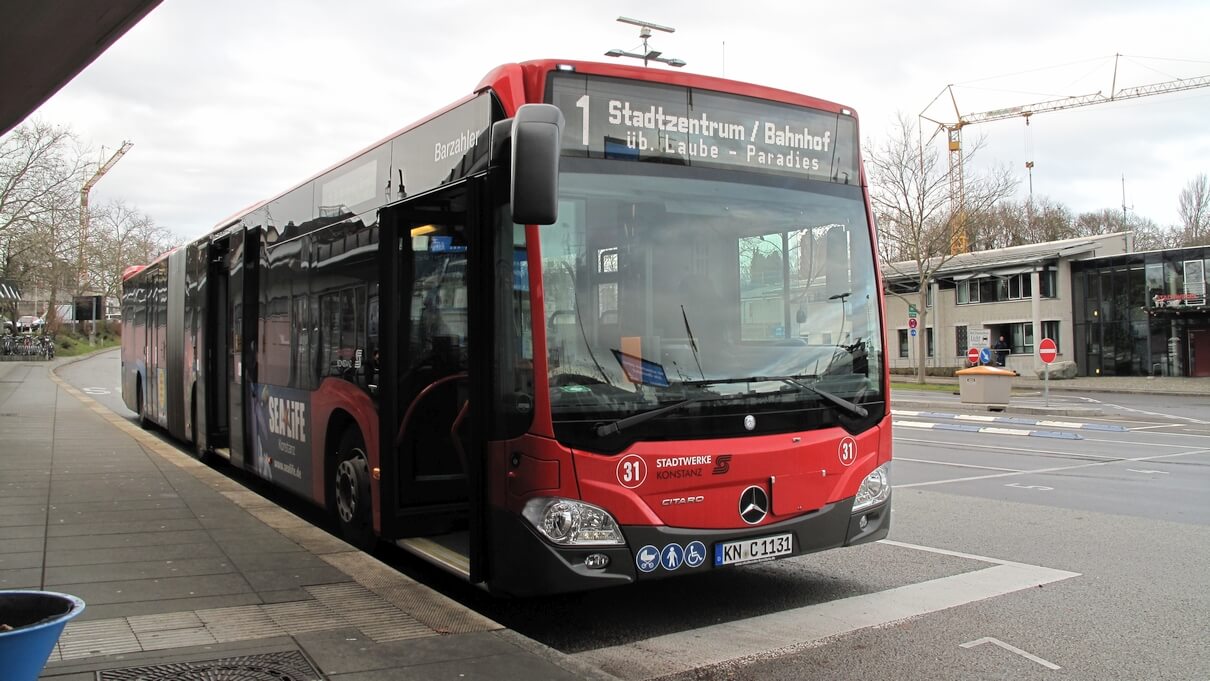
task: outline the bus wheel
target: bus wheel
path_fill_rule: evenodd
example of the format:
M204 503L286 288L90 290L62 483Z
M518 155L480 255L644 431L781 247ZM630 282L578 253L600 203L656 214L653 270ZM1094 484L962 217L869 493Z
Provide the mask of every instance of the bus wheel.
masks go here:
M144 399L141 378L136 389L136 404L138 424L142 429L150 429L152 424L150 420L146 417L144 405Z
M376 544L371 517L371 497L369 467L362 436L357 428L349 428L343 433L337 454L336 472L333 481L333 496L336 514L342 536L346 541L363 550L372 550Z

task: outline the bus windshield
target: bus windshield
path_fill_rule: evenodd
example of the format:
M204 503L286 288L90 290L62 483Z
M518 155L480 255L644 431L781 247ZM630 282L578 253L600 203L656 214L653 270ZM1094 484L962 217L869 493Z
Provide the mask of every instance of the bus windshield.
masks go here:
M836 425L855 415L819 395L820 391L858 405L883 402L881 329L874 260L861 190L856 186L718 169L564 158L558 223L540 229L551 408L559 438L581 446L602 450L599 424L690 401L625 433L628 440L684 438L690 426L696 436L734 436Z

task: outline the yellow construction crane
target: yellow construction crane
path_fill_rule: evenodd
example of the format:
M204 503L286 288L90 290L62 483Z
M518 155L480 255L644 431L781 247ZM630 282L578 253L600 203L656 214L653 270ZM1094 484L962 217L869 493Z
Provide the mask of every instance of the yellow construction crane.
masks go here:
M946 123L934 120L921 114L922 118L938 125L938 131L944 130L948 134L949 182L950 199L955 215L955 227L951 242L951 254L968 252L970 242L965 223L963 170L961 132L965 126L1024 116L1027 124L1030 116L1037 114L1176 92L1210 86L1210 75L1168 81L1118 90L1116 84L1120 54L1115 54L1113 78L1108 96L1101 92L1055 99L964 115L960 113L953 91L953 85L947 85L943 92L948 92L957 118L956 123ZM1033 164L1031 159L1027 164L1027 168L1032 169Z
M79 276L78 285L82 294L87 286L88 267L86 256L86 245L89 233L89 194L92 188L129 150L134 144L129 141L124 141L122 145L109 159L99 166L97 170L83 185L80 194L80 234L78 254Z

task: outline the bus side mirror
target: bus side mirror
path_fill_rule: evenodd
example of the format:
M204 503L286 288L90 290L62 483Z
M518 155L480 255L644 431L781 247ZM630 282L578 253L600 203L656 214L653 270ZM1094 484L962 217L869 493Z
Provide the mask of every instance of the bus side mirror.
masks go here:
M517 224L549 225L556 222L558 214L558 183L560 146L564 117L558 107L547 104L527 104L521 106L513 120L511 134L511 179L510 194L513 222Z

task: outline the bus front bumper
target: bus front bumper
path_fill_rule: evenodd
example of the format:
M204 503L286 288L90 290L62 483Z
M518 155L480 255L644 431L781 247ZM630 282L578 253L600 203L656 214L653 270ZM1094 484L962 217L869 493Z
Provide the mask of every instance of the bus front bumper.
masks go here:
M778 559L884 539L889 532L891 500L889 496L885 502L855 514L851 512L853 499L845 499L808 514L781 522L752 528L717 530L675 528L660 526L621 526L627 546L587 547L555 546L540 536L528 522L518 515L496 508L491 511L492 555L498 557L489 568L488 589L494 593L520 597L580 591L716 570L713 558L716 546L740 540L792 535L792 550ZM654 569L643 571L638 566L643 549L658 551L662 559ZM703 560L685 560L686 552L695 557L701 550L691 550L690 544L704 548ZM681 556L673 560L662 560L670 554Z

